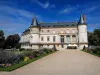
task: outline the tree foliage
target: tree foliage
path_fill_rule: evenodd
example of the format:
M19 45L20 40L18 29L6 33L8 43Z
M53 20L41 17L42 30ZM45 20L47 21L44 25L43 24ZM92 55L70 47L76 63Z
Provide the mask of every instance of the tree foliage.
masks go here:
M17 47L15 46L19 43L20 37L18 34L13 34L15 35L9 35L6 40L5 43L5 47L8 48L12 48Z
M88 37L89 45L93 45L100 46L100 29L95 29L94 32L88 32Z
M5 41L4 33L1 29L0 31L0 48L3 48Z

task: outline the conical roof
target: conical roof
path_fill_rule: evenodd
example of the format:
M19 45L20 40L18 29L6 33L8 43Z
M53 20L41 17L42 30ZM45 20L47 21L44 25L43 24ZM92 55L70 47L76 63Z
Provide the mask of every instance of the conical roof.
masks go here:
M34 17L32 20L32 21L31 25L34 26L38 26L38 22L36 18Z
M84 23L83 15L81 13L79 23L82 24Z

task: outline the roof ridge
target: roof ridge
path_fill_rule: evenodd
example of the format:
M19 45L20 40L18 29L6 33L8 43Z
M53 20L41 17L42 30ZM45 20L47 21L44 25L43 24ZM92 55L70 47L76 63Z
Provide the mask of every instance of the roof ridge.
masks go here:
M75 21L71 21L73 22L39 22L40 24L47 23L79 23Z

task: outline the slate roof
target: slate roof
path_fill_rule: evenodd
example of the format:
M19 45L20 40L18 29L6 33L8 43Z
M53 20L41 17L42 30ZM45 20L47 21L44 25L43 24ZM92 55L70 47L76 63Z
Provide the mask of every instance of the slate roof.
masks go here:
M23 34L21 35L26 34L30 32L30 29L26 29L23 33Z
M77 26L78 22L57 22L51 23L53 22L49 23L45 23L43 22L41 23L40 21L39 26L42 27L70 27Z

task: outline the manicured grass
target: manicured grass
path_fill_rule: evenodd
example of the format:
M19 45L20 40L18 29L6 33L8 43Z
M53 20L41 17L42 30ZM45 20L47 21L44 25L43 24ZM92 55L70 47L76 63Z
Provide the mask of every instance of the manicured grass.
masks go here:
M26 61L21 61L17 64L13 64L12 66L8 67L6 67L0 68L0 71L12 71L25 65L30 63L39 59L52 53L55 53L53 52L49 53L47 53L37 57L36 58L30 59Z
M83 51L96 56L100 57L100 55L95 53L86 51L87 50L81 50Z

